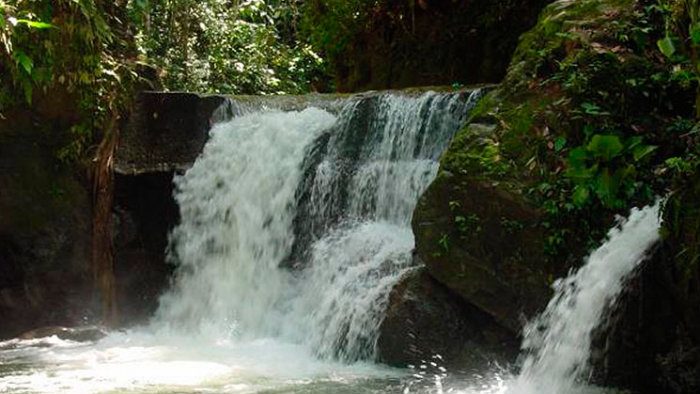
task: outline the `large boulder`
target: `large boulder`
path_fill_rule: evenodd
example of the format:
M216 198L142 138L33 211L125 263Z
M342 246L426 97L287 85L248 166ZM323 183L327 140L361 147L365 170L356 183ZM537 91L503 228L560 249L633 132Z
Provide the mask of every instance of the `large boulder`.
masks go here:
M420 259L425 262L428 272L466 302L477 307L515 334L519 333L525 316L530 316L545 304L550 295L549 284L550 277L544 263L542 230L538 226L541 214L518 195L499 184L476 180L466 176L443 171L420 200L413 217L413 229L417 239L416 251Z
M624 214L632 205L644 205L667 186L654 172L664 168L664 157L683 154L683 142L649 130L678 127L677 119L692 112L682 98L693 97L692 90L671 82L664 85L651 75L669 71L654 52L659 50L649 42L629 38L649 24L650 10L637 0L558 0L544 8L535 27L522 36L503 82L485 96L472 112L467 126L459 131L442 158L439 174L417 205L413 220L417 252L433 276L469 303L492 315L497 321L515 332L519 331L523 319L529 318L545 306L550 294L549 284L581 263L590 250L599 244L617 214ZM612 134L621 141L640 141L660 147L643 159L626 152L614 160L588 163L591 173L589 182L568 175L570 153L588 149L594 133ZM669 100L649 96L650 89ZM617 174L614 182L607 182L611 173Z
M89 192L85 180L76 169L56 159L55 152L63 143L62 124L56 121L57 127L48 126L29 113L4 113L7 118L0 121L0 315L2 319L0 326L0 338L9 338L38 325L73 325L82 323L93 318L91 276L89 269L91 216Z
M470 369L486 365L497 359L507 359L517 352L517 339L513 334L496 323L490 316L468 304L463 303L446 288L426 273L425 268L420 268L406 275L391 292L386 315L380 327L380 333L377 344L379 360L388 364L401 367L412 366L429 366L433 363L452 371Z
M664 241L650 260L644 263L627 285L626 290L611 313L611 321L598 334L599 351L593 361L597 367L599 380L620 386L633 388L642 393L671 393L675 394L700 392L700 176L696 176L681 191L670 197L665 207L663 231Z

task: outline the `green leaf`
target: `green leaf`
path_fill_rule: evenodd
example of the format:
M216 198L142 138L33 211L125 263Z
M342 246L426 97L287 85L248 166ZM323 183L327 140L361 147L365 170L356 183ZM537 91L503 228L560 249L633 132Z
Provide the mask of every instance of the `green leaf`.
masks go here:
M33 63L32 59L27 56L24 52L20 51L16 51L14 54L15 59L18 64L22 66L22 67L28 75L31 75L33 67Z
M58 28L54 25L49 23L37 21L34 21L26 19L17 19L16 23L22 23L26 25L31 28L40 29Z
M590 191L588 187L581 185L575 187L572 197L573 203L577 206L581 207L587 203L590 197Z
M560 137L555 140L554 147L555 152L560 152L566 145L567 141L566 137L562 137L564 136Z
M649 145L637 145L633 150L633 156L635 161L637 162L641 160L653 152L657 149L657 146Z
M694 45L700 45L700 22L698 22L693 25L691 25L689 31L691 40Z
M588 159L588 152L582 147L578 147L573 149L569 152L568 161L570 166L575 167L585 167L586 160Z
M633 150L643 142L643 138L639 136L634 136L629 138L626 142L626 148L629 150Z
M605 168L601 173L596 180L595 185L595 191L597 195L604 204L609 207L613 207L615 205L615 201L619 184L611 174L608 168Z
M666 36L666 37L657 41L657 45L659 49L666 57L670 58L674 55L676 51L675 46L671 37L670 36Z
M612 135L605 135L596 134L592 138L586 149L596 156L601 158L605 161L609 161L620 154L623 151L624 147L618 136Z

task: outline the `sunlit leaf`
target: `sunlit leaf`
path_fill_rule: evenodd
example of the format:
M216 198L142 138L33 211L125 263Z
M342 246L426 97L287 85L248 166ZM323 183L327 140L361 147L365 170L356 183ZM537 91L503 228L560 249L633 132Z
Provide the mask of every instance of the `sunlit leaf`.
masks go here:
M659 49L666 57L670 58L674 55L676 51L675 46L671 37L670 36L666 36L666 37L657 41L657 45Z
M38 29L42 29L57 28L56 26L49 23L37 21L34 21L26 19L17 19L16 22L17 24L21 23L27 25L28 27Z

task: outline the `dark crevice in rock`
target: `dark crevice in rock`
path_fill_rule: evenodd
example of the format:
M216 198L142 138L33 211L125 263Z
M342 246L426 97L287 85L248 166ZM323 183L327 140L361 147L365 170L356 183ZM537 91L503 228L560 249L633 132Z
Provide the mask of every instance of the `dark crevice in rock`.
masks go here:
M166 262L166 254L169 233L179 220L179 209L173 197L173 172L157 172L137 175L117 175L115 179L114 231L115 243L115 261L114 266L117 285L118 304L123 323L136 323L145 321L156 309L159 296L166 286L173 269Z

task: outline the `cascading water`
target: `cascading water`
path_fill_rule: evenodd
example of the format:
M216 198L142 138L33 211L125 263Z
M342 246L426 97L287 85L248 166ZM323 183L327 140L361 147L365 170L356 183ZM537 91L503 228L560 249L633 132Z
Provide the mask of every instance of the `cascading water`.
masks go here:
M461 126L478 92L466 101L462 94L445 95L429 93L418 98L394 95L376 95L347 102L337 116L313 107L300 112L261 112L245 115L215 126L205 150L191 169L176 181L176 197L181 209L181 224L172 232L172 257L180 266L174 288L163 297L154 325L234 338L256 338L273 337L310 346L318 356L351 361L371 358L389 290L411 263L412 235L409 222L417 199L437 173L437 159L457 129Z
M394 93L356 96L328 106L288 112L227 107L218 112L218 120L234 114L236 118L216 124L201 156L186 174L176 179L176 198L181 210L181 224L172 232L169 256L179 266L171 288L162 298L160 308L149 326L123 333L114 333L98 343L83 344L51 338L27 341L14 340L0 343L0 392L53 393L128 392L315 393L455 392L489 394L579 393L591 390L579 381L585 379L592 330L604 319L603 313L621 290L624 282L658 238L659 204L636 211L609 233L609 239L570 277L557 282L555 295L544 313L527 326L523 346L527 353L520 375L512 379L500 369L491 377L437 379L434 384L363 360L371 360L390 289L412 265L411 252L414 242L410 227L411 214L419 197L437 173L437 160L479 95L478 91L468 95L427 93L417 98Z
M625 280L645 257L649 249L659 240L660 216L660 200L655 205L633 210L627 220L620 219L620 224L608 232L608 240L588 257L585 265L565 279L559 280L554 284L555 294L542 314L527 325L524 331L523 347L527 353L521 372L507 393L513 394L545 394L576 393L586 390L580 381L586 378L591 347L591 336L594 329L603 323L605 310L613 303L623 288Z
M336 392L348 384L349 392L401 392L403 372L372 364L378 331L391 288L412 265L411 252L414 242L409 220L418 198L437 173L439 157L479 96L478 90L470 93L407 95L400 93L374 93L350 98L318 108L287 112L226 107L216 117L237 114L233 119L215 125L205 149L188 173L176 178L176 198L181 210L181 224L172 232L168 258L178 266L172 287L161 299L161 305L149 327L113 334L98 343L83 345L59 341L9 342L0 354L3 365L41 365L40 369L7 374L0 367L0 391L51 392L96 392L114 390L172 392L187 390L214 392Z

